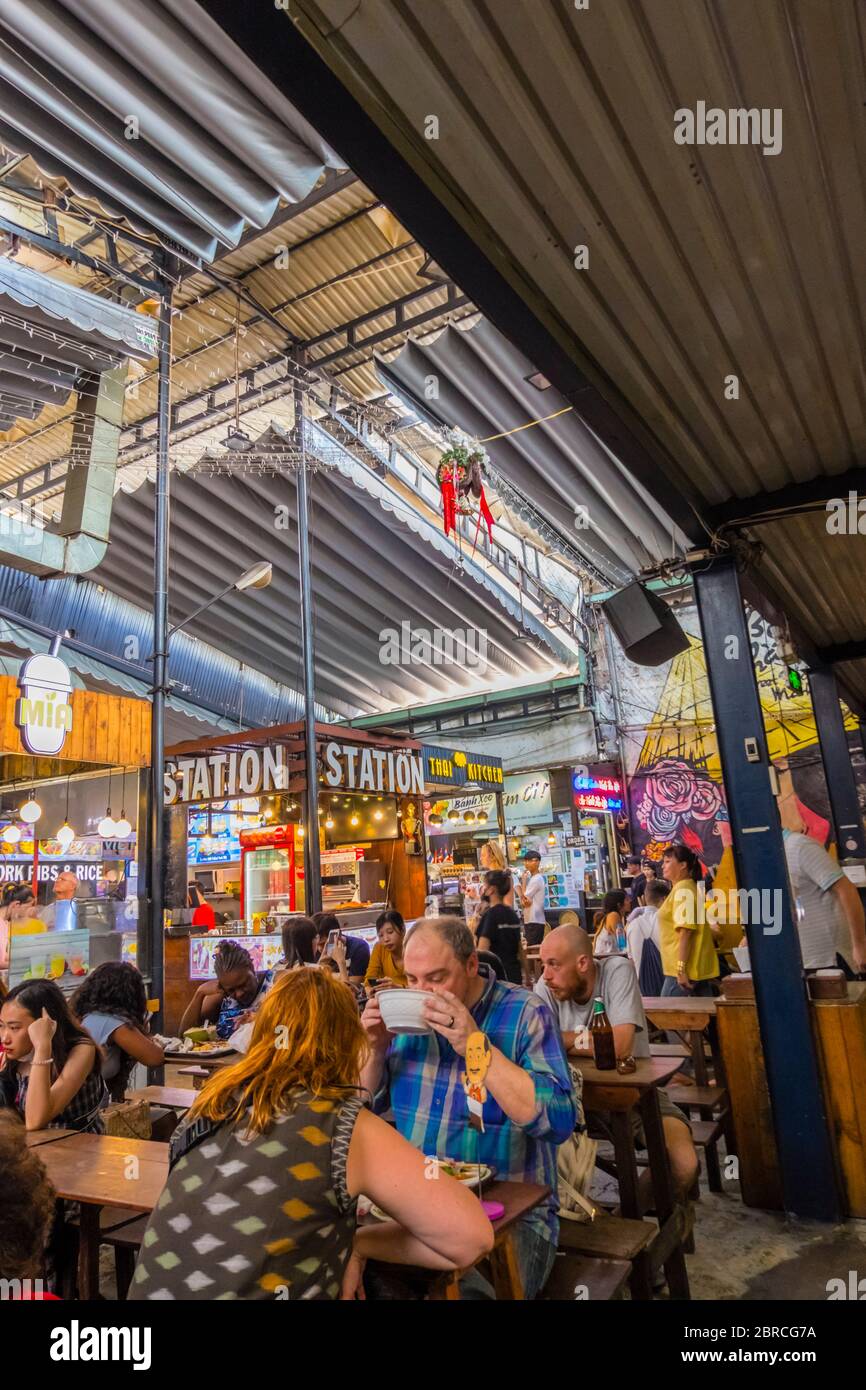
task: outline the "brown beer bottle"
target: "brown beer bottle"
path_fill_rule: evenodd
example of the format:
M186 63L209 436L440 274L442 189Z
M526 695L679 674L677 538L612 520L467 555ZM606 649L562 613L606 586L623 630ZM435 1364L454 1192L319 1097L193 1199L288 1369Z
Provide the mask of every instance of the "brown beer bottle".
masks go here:
M595 1066L600 1070L616 1069L615 1044L613 1030L605 1010L603 1000L599 997L595 999L594 1009L589 1028L593 1049Z

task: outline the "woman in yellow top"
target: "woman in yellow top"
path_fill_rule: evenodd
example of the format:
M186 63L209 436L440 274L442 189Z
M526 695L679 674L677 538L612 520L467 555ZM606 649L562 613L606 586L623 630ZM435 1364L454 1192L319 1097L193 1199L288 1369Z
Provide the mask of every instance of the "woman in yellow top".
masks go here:
M380 915L376 923L378 938L377 944L373 947L365 977L365 986L370 987L373 982L386 980L393 985L405 988L408 984L403 963L403 946L406 929L404 919L400 913L394 910L389 910Z
M719 969L715 945L702 900L698 896L698 881L701 876L698 857L685 845L676 842L663 853L663 876L671 883L671 892L658 910L657 919L660 937L661 956L664 979L662 994L666 996L715 995Z

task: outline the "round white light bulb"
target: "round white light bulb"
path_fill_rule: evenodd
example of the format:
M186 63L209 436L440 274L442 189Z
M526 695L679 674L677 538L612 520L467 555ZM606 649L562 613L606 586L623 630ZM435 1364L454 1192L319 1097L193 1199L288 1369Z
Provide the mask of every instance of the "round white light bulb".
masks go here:
M34 824L42 816L42 807L35 799L31 798L20 808L19 814L22 821L29 825Z
M132 832L132 826L130 822L124 815L120 820L116 822L115 829L116 838L123 839L128 838Z
M2 834L3 841L8 844L17 844L21 839L21 832L18 826L14 825L8 825L4 830Z
M75 838L75 832L68 822L64 822L64 824L60 827L56 833L55 838L65 851Z
M97 833L103 838L114 838L116 834L116 823L111 815L109 810L106 814L100 821L97 828Z

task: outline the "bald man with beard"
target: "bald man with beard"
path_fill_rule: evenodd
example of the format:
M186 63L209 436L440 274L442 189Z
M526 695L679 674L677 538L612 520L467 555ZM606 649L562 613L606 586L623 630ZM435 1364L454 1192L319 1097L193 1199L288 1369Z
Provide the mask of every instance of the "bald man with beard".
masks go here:
M587 1031L596 997L601 998L613 1030L617 1058L648 1058L650 1054L647 1023L634 966L627 957L613 955L597 959L593 957L591 939L580 926L566 925L551 931L541 945L542 977L535 986L535 992L548 1004L558 1021L568 1057L592 1057L592 1047ZM698 1174L698 1162L687 1117L669 1099L662 1088L658 1092L666 1143L674 1183L682 1199L690 1191Z

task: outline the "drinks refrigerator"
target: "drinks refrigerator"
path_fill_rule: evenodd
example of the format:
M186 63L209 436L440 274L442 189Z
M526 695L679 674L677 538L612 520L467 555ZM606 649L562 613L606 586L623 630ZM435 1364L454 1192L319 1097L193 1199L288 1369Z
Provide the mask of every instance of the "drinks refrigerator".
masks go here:
M241 917L247 922L283 904L293 913L296 909L295 860L295 827L290 825L245 830L240 832L241 858Z

